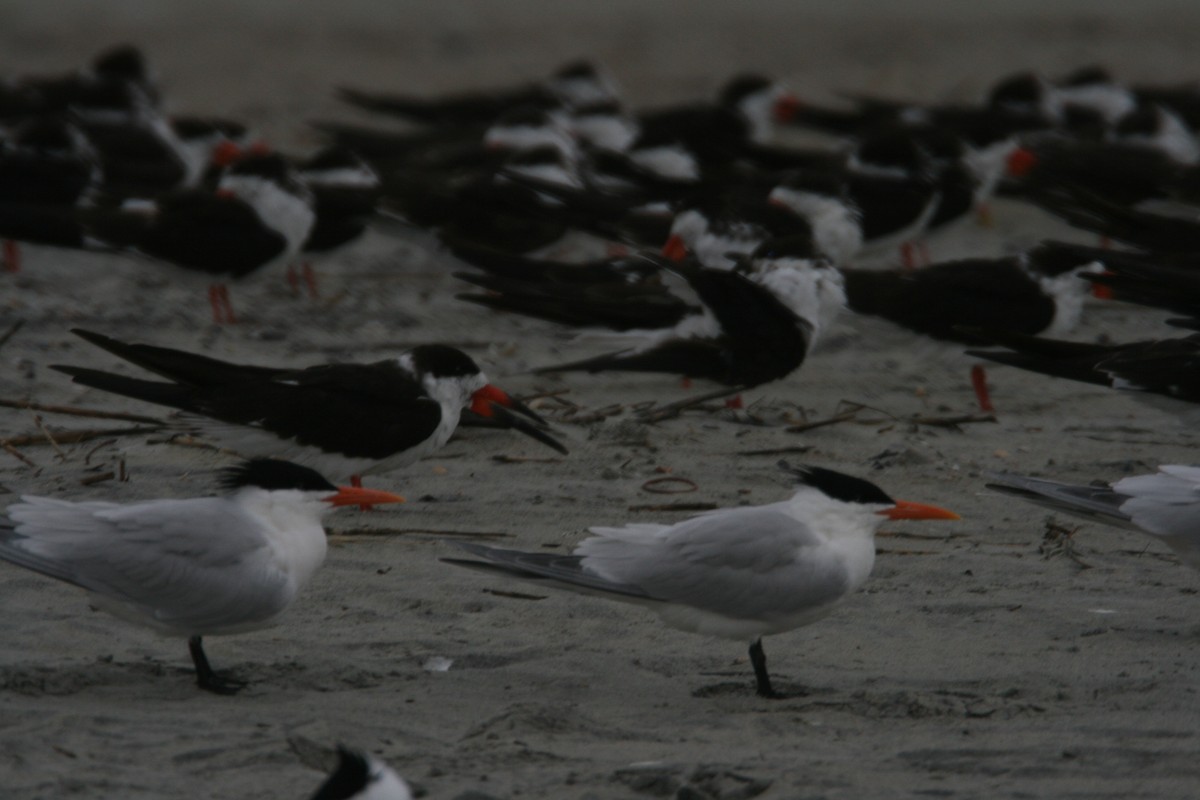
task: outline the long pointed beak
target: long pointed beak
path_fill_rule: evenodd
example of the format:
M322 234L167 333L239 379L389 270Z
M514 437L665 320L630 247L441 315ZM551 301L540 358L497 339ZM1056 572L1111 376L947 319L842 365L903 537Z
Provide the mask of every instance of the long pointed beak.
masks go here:
M323 498L324 502L330 503L334 507L353 505L367 506L391 503L404 503L406 498L387 492L359 487L340 486L336 494Z
M543 429L547 427L546 422L530 408L493 385L489 384L474 393L469 411L490 421L496 427L512 428L540 442L565 455L569 452L560 442Z
M893 520L957 520L962 519L959 515L951 511L934 506L900 500L893 507L876 512Z
M506 427L512 428L542 443L564 455L568 454L567 448L545 430L523 417L519 416L503 406L494 406L492 410L496 421Z
M662 248L661 255L669 260L677 262L683 261L687 255L687 248L682 238L677 235L671 235Z

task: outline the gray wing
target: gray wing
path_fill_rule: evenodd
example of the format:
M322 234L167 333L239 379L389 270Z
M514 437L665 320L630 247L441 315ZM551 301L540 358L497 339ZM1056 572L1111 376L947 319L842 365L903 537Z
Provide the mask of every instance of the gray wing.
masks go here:
M1076 485L1005 473L990 473L986 476L994 482L986 484L987 488L1017 497L1057 511L1065 512L1110 525L1132 529L1139 529L1128 513L1121 508L1130 499L1129 495L1118 492L1107 486Z
M637 586L614 582L584 571L581 565L582 557L574 555L567 556L490 547L466 542L454 542L457 546L486 560L482 561L442 558L443 562L492 573L498 572L526 580L547 581L564 588L595 593L618 595L637 600L648 600L652 599Z
M202 629L271 618L285 607L291 596L288 578L273 563L269 546L257 527L234 506L221 498L152 501L124 506L110 503L79 503L28 496L8 509L9 519L0 531L0 558L132 606L163 625Z
M584 556L582 568L615 583L636 586L655 599L678 603L736 618L769 619L834 602L851 589L848 569L842 555L830 548L825 538L775 505L726 509L691 518L663 530L650 530L646 536L628 535L632 529L595 530L602 535L586 539L575 552Z

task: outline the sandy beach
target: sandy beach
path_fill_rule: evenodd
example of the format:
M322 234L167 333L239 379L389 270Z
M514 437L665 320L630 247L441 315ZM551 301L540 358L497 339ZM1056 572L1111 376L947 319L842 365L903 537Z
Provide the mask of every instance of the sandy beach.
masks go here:
M1162 545L1137 534L1056 517L985 490L985 472L1004 470L1080 482L1152 471L1160 463L1194 463L1197 435L1174 416L1117 393L997 367L991 370L996 422L941 423L977 414L962 352L845 314L799 372L746 394L745 412L707 407L650 425L638 411L713 388L656 376L529 375L531 367L603 351L547 323L488 312L455 299L457 263L429 235L388 226L320 264L322 298L292 297L281 273L258 273L233 287L241 324L212 326L201 280L143 260L29 247L19 275L0 274L0 333L24 324L0 349L0 398L163 416L163 409L80 388L47 365L61 363L134 371L68 333L73 326L250 363L297 365L383 358L422 342L445 342L469 351L498 383L521 395L563 394L539 404L572 452L565 458L511 433L466 429L436 456L372 482L409 498L406 505L331 516L329 559L280 627L205 642L212 662L254 682L235 698L197 692L185 647L90 610L81 591L0 562L0 798L305 798L323 779L313 748L345 743L378 754L431 798L1084 798L1193 798L1200 784L1199 578ZM1098 62L1128 81L1176 82L1199 77L1200 5L1012 2L992 10L924 1L900 11L883 3L607 3L574 8L547 2L392 3L80 2L0 3L0 75L66 71L117 41L140 45L157 71L170 111L235 116L291 151L316 147L310 119L360 119L333 98L336 85L431 92L532 80L579 55L607 64L635 106L705 97L737 70L762 70L821 102L851 89L922 100L976 99L995 78L1026 67L1054 74ZM566 551L593 525L684 519L676 504L773 503L791 492L779 458L861 474L894 496L946 506L963 515L960 523L886 525L871 581L825 621L764 642L783 701L758 699L743 645L674 632L645 610L488 577L440 563L458 539ZM117 433L79 443L0 450L0 507L26 494L123 500L206 494L228 454L166 442L164 433ZM1011 252L1049 235L1094 241L1014 202L997 201L992 228L969 223L929 242L934 260ZM1129 305L1092 303L1073 339L1122 341L1170 334L1160 314ZM0 407L0 438L100 428L127 429L133 424ZM646 482L665 476L687 479L681 495L648 492ZM858 408L852 419L799 432L786 429Z

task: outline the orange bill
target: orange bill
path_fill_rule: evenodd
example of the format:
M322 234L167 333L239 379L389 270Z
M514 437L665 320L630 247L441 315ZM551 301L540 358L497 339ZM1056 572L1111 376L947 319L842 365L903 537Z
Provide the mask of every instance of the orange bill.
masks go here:
M360 487L340 486L336 494L323 498L324 502L330 503L334 507L353 505L367 506L391 503L405 503L405 498L388 492Z
M900 500L893 507L876 512L893 520L957 520L962 519L959 515L951 511L934 506Z

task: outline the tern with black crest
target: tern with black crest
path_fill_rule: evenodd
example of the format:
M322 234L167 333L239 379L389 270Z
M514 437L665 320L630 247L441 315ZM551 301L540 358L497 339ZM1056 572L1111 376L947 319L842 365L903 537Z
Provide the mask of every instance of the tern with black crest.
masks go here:
M895 500L866 480L811 465L795 469L781 464L799 483L791 499L767 505L726 508L702 514L672 525L638 522L615 528L595 527L570 556L527 552L456 542L478 559L445 559L448 563L534 581L645 606L656 611L667 625L690 632L748 642L759 696L778 697L769 680L761 638L813 623L829 614L839 602L862 586L871 572L875 555L874 535L885 519L958 519L958 515L940 508Z
M220 694L233 694L245 684L213 671L202 648L202 636L240 633L273 625L319 568L326 554L326 535L320 521L323 515L340 506L404 502L402 497L385 492L351 487L338 488L311 469L283 461L260 458L223 471L220 482L225 494L214 497L151 500L127 504L97 501L73 502L46 497L25 496L0 517L0 559L83 588L97 608L165 635L186 638L200 688Z

